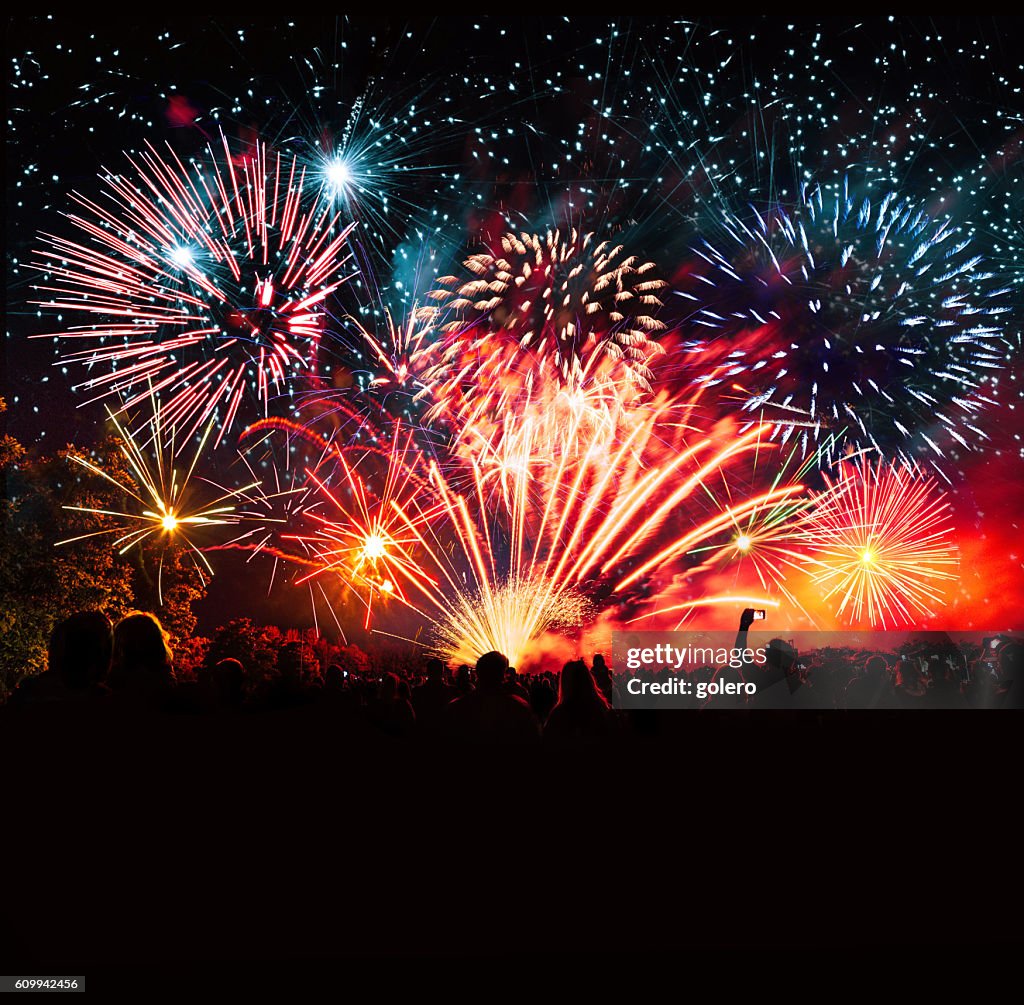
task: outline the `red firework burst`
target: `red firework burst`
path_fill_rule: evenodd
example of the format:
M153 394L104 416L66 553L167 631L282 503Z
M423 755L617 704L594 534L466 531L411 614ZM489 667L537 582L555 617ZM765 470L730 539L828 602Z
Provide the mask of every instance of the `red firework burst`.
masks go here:
M75 210L64 215L78 233L76 239L44 233L34 266L46 279L36 288L50 297L34 303L75 322L43 336L87 347L64 352L62 361L105 371L78 384L100 398L119 394L127 407L153 393L163 396L163 422L189 435L214 416L220 419L218 443L233 423L248 386L263 405L295 375L315 369L327 298L346 280L347 240L350 231L318 188L306 185L305 171L295 158L269 153L261 142L246 157L233 156L223 136L223 152L208 148L206 160L185 163L169 148L164 156L150 145L138 158L128 157L133 173L101 175L104 189L100 202L74 193Z

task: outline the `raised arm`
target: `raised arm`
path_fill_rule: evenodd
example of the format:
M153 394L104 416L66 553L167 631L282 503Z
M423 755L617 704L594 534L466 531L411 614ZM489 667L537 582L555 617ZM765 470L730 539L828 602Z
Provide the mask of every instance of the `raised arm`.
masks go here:
M743 610L740 620L738 633L736 639L735 648L742 650L747 648L747 640L748 632L754 620L754 609L748 608Z

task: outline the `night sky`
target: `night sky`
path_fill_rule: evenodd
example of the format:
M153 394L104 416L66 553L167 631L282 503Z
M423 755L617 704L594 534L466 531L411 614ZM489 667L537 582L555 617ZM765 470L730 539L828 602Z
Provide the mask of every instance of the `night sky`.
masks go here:
M723 19L471 18L157 18L16 18L8 24L7 240L8 292L2 383L8 432L47 452L72 442L86 448L102 430L103 409L72 388L81 372L55 364L61 345L28 337L56 327L30 305L35 274L26 268L39 231L60 232L71 191L95 195L100 171L124 169L123 152L168 145L185 160L225 134L235 144L263 140L311 161L345 144L360 156L362 193L355 251L361 274L346 286L333 310L379 322L383 307L407 308L508 222L533 231L570 224L627 235L634 252L652 260L674 289L691 270L692 248L716 199L741 210L755 200L792 201L802 181L858 177L880 191L891 186L964 225L987 266L1011 284L1013 312L1004 319L1005 368L987 379L986 392L999 402L985 413L978 450L952 450L947 468L962 580L934 627L1019 629L1024 565L1019 539L1022 477L1020 381L1024 246L1024 71L1020 49L1024 20L1012 18ZM198 611L203 630L239 615L299 626L310 622L309 598L279 583L268 598L269 563L219 552L216 579ZM680 302L670 297L663 315L669 345L687 337L689 322ZM222 477L231 452L210 458L208 475ZM329 365L359 371L340 349Z

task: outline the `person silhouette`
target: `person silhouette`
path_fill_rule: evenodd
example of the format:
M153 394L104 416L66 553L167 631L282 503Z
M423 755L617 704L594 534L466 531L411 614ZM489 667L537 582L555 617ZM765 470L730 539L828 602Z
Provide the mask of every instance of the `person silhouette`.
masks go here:
M158 619L151 613L133 611L121 619L114 628L111 665L108 683L117 704L126 703L153 708L165 707L171 696L174 683L173 658L167 635Z
M47 652L47 669L39 675L23 679L11 698L12 707L72 702L78 703L104 696L108 693L104 683L109 671L112 651L112 629L109 617L98 611L87 611L74 614L57 623L51 632Z
M557 695L546 675L536 674L531 682L529 704L540 722L545 723L551 711L557 702Z
M411 734L416 724L416 715L398 675L392 672L383 674L377 694L367 705L367 718L376 728L389 735L399 737Z
M445 667L443 661L433 656L426 663L426 681L412 690L412 704L415 711L418 724L425 730L430 731L436 728L442 720L447 706L457 695L456 690L446 684L444 678Z
M780 637L770 641L765 648L765 664L760 668L753 659L745 656L742 667L743 680L755 683L757 690L749 703L756 708L793 708L798 704L793 696L800 686L800 679L796 667L797 650ZM755 609L749 608L743 610L734 646L736 650L746 653L749 649L748 632L755 619Z
M599 653L594 653L591 671L596 684L610 706L613 700L613 680L612 675L603 655Z
M481 656L476 663L477 687L452 702L448 707L449 727L454 734L467 739L505 742L537 739L540 734L540 726L530 706L520 697L508 693L505 686L509 665L508 659L500 652L492 651Z
M999 651L998 666L1001 708L1024 709L1024 645L1016 641L1011 641L1003 644Z
M565 663L561 674L558 702L552 710L544 726L545 738L587 738L608 736L614 729L615 721L607 699L598 687L590 670L581 659Z
M861 673L854 677L847 685L845 691L845 707L849 709L891 707L895 701L888 664L883 656L876 654L868 658Z
M505 688L507 692L522 699L526 702L529 702L529 692L520 682L517 670L513 667L509 667L506 676L506 681Z
M221 660L204 675L203 682L205 703L211 711L239 710L245 701L245 669L239 660L232 658L226 658Z

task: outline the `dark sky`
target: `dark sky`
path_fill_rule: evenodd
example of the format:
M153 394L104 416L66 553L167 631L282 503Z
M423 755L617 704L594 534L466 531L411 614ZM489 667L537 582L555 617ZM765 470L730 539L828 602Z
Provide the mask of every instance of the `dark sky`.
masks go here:
M27 338L51 324L34 313L27 262L37 230L59 229L69 190L95 191L97 172L122 165L122 152L167 142L181 154L197 153L220 129L235 140L255 137L300 150L336 140L352 120L353 102L402 137L389 181L395 192L388 212L364 226L365 253L378 289L399 299L412 293L400 259L430 226L440 268L457 259L496 213L544 224L565 209L566 190L579 192L571 212L596 214L604 223L633 227L643 250L670 271L693 207L708 192L683 181L693 163L731 198L755 191L791 192L799 172L872 171L894 180L922 199L938 199L970 221L983 252L1019 284L1024 235L1020 221L1024 18L641 19L563 18L369 18L91 17L16 18L7 22L7 217L8 299L1 377L11 433L43 450L92 440L102 417L70 388L75 375L55 366L56 345ZM957 488L963 528L980 525L1001 540L1020 494L1020 408L1005 413L986 455L964 463L970 485ZM251 571L226 558L202 620L244 612L269 617L281 610L278 598L261 611L256 597L235 588ZM1019 350L1019 315L1010 332ZM1019 585L1019 556L1010 562Z

